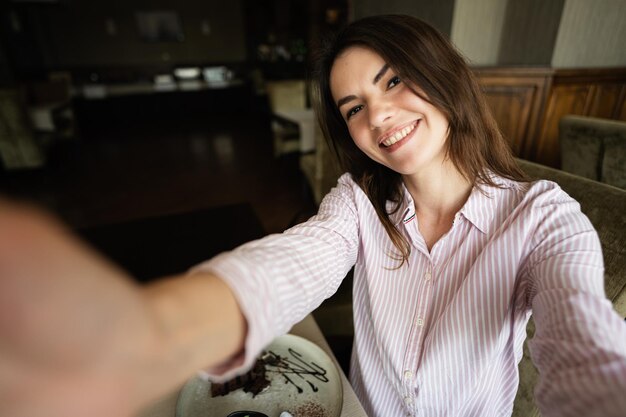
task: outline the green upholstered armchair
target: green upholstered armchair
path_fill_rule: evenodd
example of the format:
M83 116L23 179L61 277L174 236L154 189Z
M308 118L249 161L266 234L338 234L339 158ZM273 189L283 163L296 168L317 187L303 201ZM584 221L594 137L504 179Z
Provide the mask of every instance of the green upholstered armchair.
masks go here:
M564 171L626 189L626 121L621 121L574 115L566 115L559 121L559 138L561 149L561 167Z

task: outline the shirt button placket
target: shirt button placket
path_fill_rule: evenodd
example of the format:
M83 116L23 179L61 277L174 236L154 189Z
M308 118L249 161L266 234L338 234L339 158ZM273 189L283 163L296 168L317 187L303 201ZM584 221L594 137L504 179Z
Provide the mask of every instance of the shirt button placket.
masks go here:
M413 400L410 396L406 396L404 397L404 401L406 408L406 415L408 416L412 416L414 415L413 406Z
M424 280L428 282L429 281L432 279L432 268L430 265L426 270L426 271L424 275Z

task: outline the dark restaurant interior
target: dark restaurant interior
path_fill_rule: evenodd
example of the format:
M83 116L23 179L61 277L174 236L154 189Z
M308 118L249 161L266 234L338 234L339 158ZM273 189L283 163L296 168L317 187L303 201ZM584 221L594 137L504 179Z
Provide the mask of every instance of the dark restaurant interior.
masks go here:
M143 282L185 270L194 264L250 240L281 231L314 215L321 197L336 180L335 167L313 122L290 118L284 114L312 114L307 87L315 52L326 39L347 23L363 16L388 13L412 14L428 22L447 35L469 60L486 94L499 126L517 157L556 169L566 169L568 163L561 147L560 119L569 114L626 123L626 7L619 1L549 0L416 1L344 0L124 0L8 0L0 5L0 194L36 204L55 214L74 231ZM345 281L339 293L314 314L345 371L350 351L349 280ZM624 182L623 158L616 166ZM337 314L347 314L346 322L337 324ZM309 132L314 141L303 143Z

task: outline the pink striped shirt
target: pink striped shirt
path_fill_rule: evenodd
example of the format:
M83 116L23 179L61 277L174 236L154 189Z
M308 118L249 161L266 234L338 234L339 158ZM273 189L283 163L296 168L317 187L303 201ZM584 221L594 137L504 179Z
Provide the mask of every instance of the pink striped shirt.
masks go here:
M429 251L418 229L413 200L406 190L400 208L390 217L412 245L409 263L397 269L398 262L387 255L396 251L365 194L346 173L324 199L316 216L283 233L252 242L200 265L224 278L236 294L249 326L244 352L223 379L252 365L255 357L273 338L284 333L334 293L350 268L355 265L353 296L355 337L350 378L356 392L369 416L510 416L518 384L518 367L526 334L526 325L532 310L537 330L530 347L541 376L535 397L545 416L626 416L626 325L605 297L603 286L603 259L597 234L577 203L552 182L543 181L527 184L494 178L503 188L488 187L474 188L466 204L456 215L452 228Z

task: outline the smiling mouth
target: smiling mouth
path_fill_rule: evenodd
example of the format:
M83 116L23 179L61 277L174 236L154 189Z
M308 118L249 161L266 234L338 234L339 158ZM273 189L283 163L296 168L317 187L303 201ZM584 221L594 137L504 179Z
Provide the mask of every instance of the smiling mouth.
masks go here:
M419 123L419 120L410 125L396 132L392 135L384 140L378 145L381 147L386 148L390 147L410 135L416 128Z

